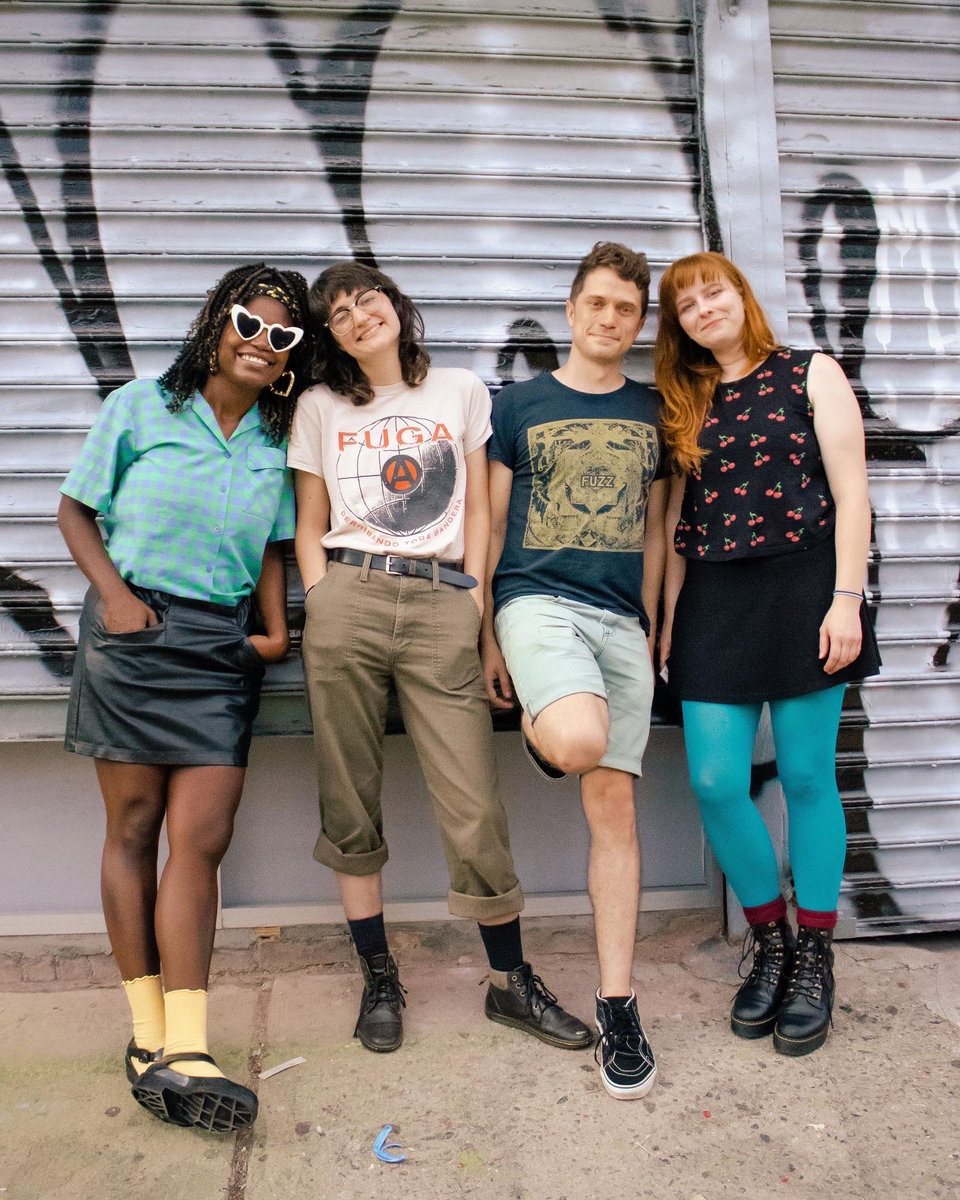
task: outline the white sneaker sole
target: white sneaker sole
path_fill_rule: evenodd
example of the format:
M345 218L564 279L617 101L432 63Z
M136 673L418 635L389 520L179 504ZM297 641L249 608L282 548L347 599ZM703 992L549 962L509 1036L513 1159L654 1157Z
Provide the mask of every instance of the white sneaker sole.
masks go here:
M642 1084L630 1087L620 1087L609 1082L601 1069L601 1079L606 1090L613 1098L620 1100L631 1100L644 1098L652 1089L656 1081L657 1071L655 1067L653 1072Z

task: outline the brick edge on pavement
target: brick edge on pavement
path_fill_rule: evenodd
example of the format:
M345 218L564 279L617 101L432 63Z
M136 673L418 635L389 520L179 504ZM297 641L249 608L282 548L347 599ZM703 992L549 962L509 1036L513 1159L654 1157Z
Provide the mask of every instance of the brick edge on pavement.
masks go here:
M267 977L316 968L326 973L354 971L354 956L348 934L342 926L304 925L268 929L245 928L218 931L210 980L258 983ZM33 935L0 937L0 992L49 992L117 986L118 974L105 933L76 935ZM391 948L409 962L483 964L483 950L473 921L452 920L392 923L389 927ZM592 918L588 916L534 917L523 919L524 948L528 958L535 961L549 955L593 955ZM720 935L720 917L716 909L700 909L680 912L642 913L638 925L638 942L653 937L684 940L688 945Z

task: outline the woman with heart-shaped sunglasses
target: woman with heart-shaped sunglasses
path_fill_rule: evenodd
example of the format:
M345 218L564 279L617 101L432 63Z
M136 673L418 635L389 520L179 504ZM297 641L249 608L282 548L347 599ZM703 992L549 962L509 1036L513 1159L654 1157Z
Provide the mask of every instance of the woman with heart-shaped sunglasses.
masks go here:
M58 521L68 548L90 584L81 617L65 744L68 750L93 757L107 815L101 877L105 922L134 1020L124 1065L136 1100L163 1121L227 1132L251 1124L257 1113L256 1094L224 1077L207 1051L207 985L217 910L217 868L231 840L265 665L284 657L288 646L284 566L278 542L294 535L294 508L285 450L295 399L295 379L304 375L312 349L304 331L307 283L299 274L255 264L229 271L210 291L172 366L158 379L134 379L108 396L63 487ZM166 818L169 857L158 881L157 844Z

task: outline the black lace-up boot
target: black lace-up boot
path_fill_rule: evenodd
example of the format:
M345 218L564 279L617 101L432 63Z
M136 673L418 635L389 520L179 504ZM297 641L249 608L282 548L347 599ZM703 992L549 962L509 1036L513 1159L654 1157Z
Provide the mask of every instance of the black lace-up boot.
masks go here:
M787 985L794 947L793 932L784 917L776 921L750 926L745 935L739 974L746 980L737 992L731 1011L731 1027L737 1036L747 1039L756 1039L769 1034L774 1028ZM744 965L752 954L753 959L748 975L743 975Z
M785 1055L800 1056L813 1052L825 1042L831 1025L834 994L832 931L805 926L799 927L793 963L785 994L775 1025L773 1039L775 1051Z
M493 1021L525 1031L554 1046L569 1049L587 1049L593 1044L593 1032L580 1020L560 1007L555 996L532 971L528 962L516 969L502 974L491 970L491 979L485 1001L485 1015Z
M366 1048L378 1052L388 1052L396 1050L402 1044L403 1034L401 1009L406 1003L404 997L406 989L400 984L397 966L392 956L388 954L372 955L369 961L361 956L360 961L365 984L354 1034Z

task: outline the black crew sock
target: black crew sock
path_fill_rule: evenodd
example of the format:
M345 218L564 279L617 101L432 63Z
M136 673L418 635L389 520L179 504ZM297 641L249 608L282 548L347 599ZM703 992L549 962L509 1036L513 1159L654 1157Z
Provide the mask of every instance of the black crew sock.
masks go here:
M493 925L478 924L490 966L493 970L506 972L514 970L524 963L519 917L515 917L512 921L503 924Z
M348 920L351 937L355 946L357 953L369 963L372 958L378 955L384 955L388 953L388 945L385 931L383 914L379 913L373 916L357 920Z

